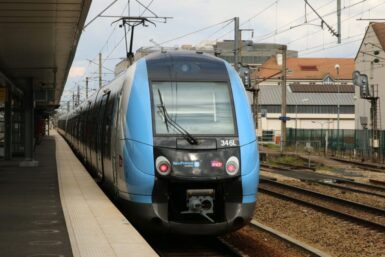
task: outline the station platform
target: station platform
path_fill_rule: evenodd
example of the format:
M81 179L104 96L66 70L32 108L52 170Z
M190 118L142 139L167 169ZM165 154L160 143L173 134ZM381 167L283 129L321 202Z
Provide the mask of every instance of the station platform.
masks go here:
M37 147L35 153L35 158L39 163L39 167L19 167L20 160L8 161L0 161L0 256L9 257L43 257L93 257L158 256L155 252L106 196L93 180L62 137L52 130L51 136L46 136Z

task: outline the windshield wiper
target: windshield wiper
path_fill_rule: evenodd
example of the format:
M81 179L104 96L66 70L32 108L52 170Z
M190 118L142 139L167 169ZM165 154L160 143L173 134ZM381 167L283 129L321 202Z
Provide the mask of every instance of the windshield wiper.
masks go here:
M160 111L162 112L164 120L166 126L167 132L169 132L168 121L168 115L165 114L167 114L167 110L164 104L160 90L158 88L158 92L161 105L159 105L157 106Z
M187 131L177 123L170 117L164 104L160 90L158 88L158 91L160 102L162 104L158 105L159 110L162 112L167 131L169 131L169 126L167 125L170 125L178 132L182 135L184 139L192 145L194 145L198 144L197 140Z

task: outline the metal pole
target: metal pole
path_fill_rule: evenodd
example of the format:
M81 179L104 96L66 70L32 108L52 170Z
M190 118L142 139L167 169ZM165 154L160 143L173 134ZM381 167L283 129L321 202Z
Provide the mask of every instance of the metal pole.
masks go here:
M236 71L239 71L239 52L240 48L239 41L240 37L239 24L239 17L235 17L234 20L234 69L235 67Z
M296 112L295 119L295 153L297 153L297 130L298 126L297 128L298 113L298 103L296 103L295 112Z
M80 103L80 87L78 83L77 88L77 107Z
M127 55L128 61L129 59L129 64L132 65L134 61L133 46L134 32L135 26L131 26L131 30L130 43L129 53Z
M99 88L103 87L102 86L102 55L103 54L99 53Z
M330 128L330 124L332 121L333 120L329 120L328 123L327 129L325 137L325 156L327 156L328 150L328 135Z
M339 64L336 64L335 67L337 75L336 79L337 87L337 143L337 149L336 153L337 155L340 149L340 113L340 86L338 80L339 76L339 72L340 68Z
M73 106L72 104L72 109L75 109L75 92L73 92L72 100Z
M329 128L327 128L325 135L325 156L327 156L328 148L328 132Z
M253 91L253 113L255 124L255 129L258 129L258 97L259 89L254 88Z
M284 151L286 140L286 116L287 112L286 99L286 56L287 48L286 44L281 46L282 54L282 77L281 75L282 81L282 96L281 115L281 143L280 141L281 149L281 153L285 152Z
M86 99L88 99L88 87L89 79L90 78L86 77Z
M341 41L341 0L337 0L337 16L338 32L337 30L338 36L338 42L340 45Z

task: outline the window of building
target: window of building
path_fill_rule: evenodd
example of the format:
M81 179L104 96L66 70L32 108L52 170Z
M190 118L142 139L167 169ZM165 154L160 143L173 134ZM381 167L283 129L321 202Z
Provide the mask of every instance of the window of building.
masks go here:
M334 84L334 81L332 77L328 75L323 79L323 84L325 85L329 85Z
M301 71L318 71L318 69L316 65L301 65L300 67Z
M287 112L290 113L298 113L319 114L337 114L338 110L336 105L288 105L287 108ZM272 113L281 113L281 105L261 105L259 110L265 110L265 114ZM340 113L343 114L354 114L354 105L341 105L340 108Z

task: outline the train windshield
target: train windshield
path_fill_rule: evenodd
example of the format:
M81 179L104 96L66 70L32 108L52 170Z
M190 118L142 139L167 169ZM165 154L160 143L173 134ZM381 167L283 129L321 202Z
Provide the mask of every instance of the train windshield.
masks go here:
M163 134L176 135L181 133L172 126L168 126L168 123L164 116L164 108L166 108L169 118L189 133L196 135L235 135L233 108L228 85L222 82L152 82L153 107L156 134Z

